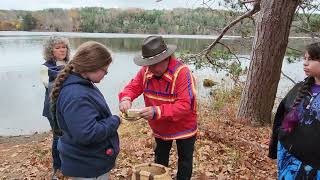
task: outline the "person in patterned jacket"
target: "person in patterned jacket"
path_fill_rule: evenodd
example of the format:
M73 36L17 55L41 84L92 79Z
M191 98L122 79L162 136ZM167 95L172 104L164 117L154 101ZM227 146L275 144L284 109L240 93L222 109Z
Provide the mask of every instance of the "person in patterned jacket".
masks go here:
M293 87L279 105L275 116L272 135L269 147L269 152L268 156L273 159L277 159L278 171L278 179L284 180L291 179L315 179L320 180L320 145L319 141L320 137L320 42L308 45L306 48L303 64L303 69L307 77L306 77L304 81L297 84Z
M143 41L141 54L137 55L134 59L135 64L142 67L136 75L125 87L119 94L119 107L120 111L125 113L132 106L132 102L139 96L143 94L145 105L139 112L140 117L146 119L151 128L156 141L155 156L155 162L168 167L169 161L169 153L171 149L173 140L176 141L178 153L178 165L177 180L187 180L191 178L192 170L194 146L196 138L197 128L197 118L195 80L189 68L173 56L176 46L174 45L167 45L164 41L161 36L149 36Z

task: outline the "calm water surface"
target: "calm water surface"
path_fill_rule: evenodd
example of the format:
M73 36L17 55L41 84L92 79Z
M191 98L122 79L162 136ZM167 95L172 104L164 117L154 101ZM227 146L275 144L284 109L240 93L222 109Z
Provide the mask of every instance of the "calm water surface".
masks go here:
M0 135L18 135L46 131L50 129L48 121L41 115L42 111L44 95L44 88L39 79L39 67L44 62L42 58L42 45L51 33L34 32L0 32L0 80L1 84L0 93ZM75 50L80 44L89 40L98 41L106 45L112 50L114 61L109 70L109 74L105 78L98 86L104 95L113 113L118 113L117 94L136 73L139 67L134 64L132 58L138 53L142 39L148 35L116 34L84 33L58 33L69 37L73 54ZM178 51L185 51L198 52L207 46L215 37L213 36L185 36L167 35L165 40L169 43L178 44ZM231 46L238 54L249 57L252 39L240 39L237 37L227 37L223 41ZM217 73L209 69L195 70L194 72L200 85L198 88L200 98L203 99L208 95L207 91L200 86L204 78L212 78L218 81L225 76L223 72ZM303 74L301 62L293 64L287 64L285 61L282 70L296 81L303 79ZM301 50L311 39L305 39L295 38L290 40L290 45ZM279 96L287 91L291 84L287 79L282 78L280 83L278 92ZM138 107L143 105L141 97L134 106ZM248 60L243 60L244 67L249 64ZM194 70L191 65L190 68Z

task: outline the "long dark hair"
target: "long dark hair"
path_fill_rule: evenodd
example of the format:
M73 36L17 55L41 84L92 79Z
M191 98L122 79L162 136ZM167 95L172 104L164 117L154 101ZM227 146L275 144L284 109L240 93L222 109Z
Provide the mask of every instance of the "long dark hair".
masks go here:
M302 85L299 90L299 91L291 108L291 110L285 117L283 121L282 127L286 132L290 132L295 128L299 121L299 117L298 115L297 108L301 102L304 97L308 96L312 85L315 83L315 78L310 76L304 80L304 81ZM309 55L312 60L316 61L320 61L320 42L316 42L318 43L313 43L307 46L306 47L306 51Z
M317 43L313 43L309 45L306 47L306 51L307 51L311 59L314 60L320 61L320 42L315 42Z

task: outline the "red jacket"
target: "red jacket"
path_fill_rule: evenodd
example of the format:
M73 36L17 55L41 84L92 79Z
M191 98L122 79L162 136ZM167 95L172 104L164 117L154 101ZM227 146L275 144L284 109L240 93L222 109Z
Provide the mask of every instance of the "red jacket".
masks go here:
M160 79L156 79L150 71L148 71L148 67L142 67L135 77L129 83L119 95L119 101L127 99L132 101L143 93L145 103L146 107L152 106L155 113L154 119L147 120L153 132L154 136L166 140L183 139L191 137L195 135L197 131L196 94L194 78L188 67L181 62L172 57L170 60L167 70Z

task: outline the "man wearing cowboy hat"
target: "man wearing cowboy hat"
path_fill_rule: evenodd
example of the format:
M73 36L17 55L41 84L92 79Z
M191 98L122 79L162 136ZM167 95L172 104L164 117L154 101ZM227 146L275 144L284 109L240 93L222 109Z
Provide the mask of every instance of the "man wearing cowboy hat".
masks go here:
M135 77L129 83L119 95L119 107L120 111L125 112L132 107L132 101L142 94L143 94L146 107L141 109L138 115L147 120L153 132L156 141L155 156L155 162L163 165L168 166L169 162L169 154L173 140L176 140L178 155L178 165L177 180L187 180L191 178L192 172L193 156L195 137L197 130L196 95L194 78L189 68L173 56L176 46L174 45L166 45L161 36L149 36L143 41L141 54L137 55L134 59L135 64L142 67Z

